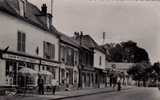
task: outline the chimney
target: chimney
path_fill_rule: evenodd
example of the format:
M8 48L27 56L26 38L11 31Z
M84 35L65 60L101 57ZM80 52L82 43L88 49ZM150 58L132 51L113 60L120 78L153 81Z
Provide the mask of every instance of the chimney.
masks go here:
M81 34L79 35L83 36L83 31L80 31Z
M82 45L83 33L84 32L80 31L80 45Z
M77 40L79 36L79 32L74 32L74 39L76 39Z
M47 22L47 26L50 30L51 29L52 23L52 14L47 14L47 20L48 18Z
M52 15L48 13L47 12L47 5L45 4L44 3L41 7L41 13L40 18L44 24L46 27L47 25L47 27L50 31L52 24Z
M45 4L44 3L41 7L41 12L43 15L47 15L47 5Z

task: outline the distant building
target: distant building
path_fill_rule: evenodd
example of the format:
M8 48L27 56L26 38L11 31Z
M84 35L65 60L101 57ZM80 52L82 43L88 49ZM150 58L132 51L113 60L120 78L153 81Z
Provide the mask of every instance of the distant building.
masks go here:
M37 74L32 76L35 76L33 77L28 77L27 83L32 85L36 85L37 83L38 74L43 76L46 85L50 84L52 79L56 80L57 82L59 79L59 68L60 64L59 59L59 35L58 35L56 30L52 24L52 15L47 13L47 7L44 3L40 11L37 7L30 3L26 0L1 0L0 3L0 49L1 53L0 64L0 86L12 86L22 84L23 74L27 74L27 71L29 71L28 74ZM4 52L3 52L6 47L10 47Z

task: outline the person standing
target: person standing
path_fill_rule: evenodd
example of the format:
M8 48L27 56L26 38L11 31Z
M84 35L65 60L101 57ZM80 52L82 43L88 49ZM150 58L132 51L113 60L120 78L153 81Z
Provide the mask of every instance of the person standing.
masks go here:
M121 78L119 76L117 79L117 86L118 84L117 90L120 91L121 89Z
M39 76L38 81L38 91L40 95L44 95L44 81L41 76Z
M53 95L55 95L56 87L58 84L58 82L53 79L51 83L52 83L52 91Z

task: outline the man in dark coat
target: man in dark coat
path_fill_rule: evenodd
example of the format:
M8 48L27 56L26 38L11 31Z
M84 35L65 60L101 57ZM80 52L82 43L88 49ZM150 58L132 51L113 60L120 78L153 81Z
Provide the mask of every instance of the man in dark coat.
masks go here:
M44 93L44 81L41 76L39 76L38 81L38 91L40 95L43 95Z

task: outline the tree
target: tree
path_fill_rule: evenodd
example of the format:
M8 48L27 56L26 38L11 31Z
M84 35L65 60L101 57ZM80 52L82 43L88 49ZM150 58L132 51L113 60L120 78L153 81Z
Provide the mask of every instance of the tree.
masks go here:
M149 64L149 58L148 54L146 50L142 48L136 47L134 53L134 58L135 56L134 61L135 62L137 63L142 62L148 62Z
M123 48L125 53L124 57L125 61L133 63L138 63L142 62L146 61L144 62L149 62L149 58L148 54L146 50L137 46L137 43L130 40L130 41L125 42L121 42L121 44Z
M155 62L153 65L153 71L154 69L156 73L160 75L160 63L159 62Z
M124 54L123 49L120 44L116 44L115 46L110 49L111 58L113 62L122 62L123 56L123 52Z
M106 53L106 58L109 60L107 61L115 62L119 62L134 63L138 63L145 62L149 63L149 59L148 52L144 49L140 47L138 47L136 42L130 40L126 42L116 43L118 44L113 43L104 45L103 48L105 49Z
M159 62L155 62L152 67L152 71L151 78L155 80L156 82L156 80L160 80L160 63Z
M138 85L139 87L139 82L142 81L143 81L143 86L146 86L146 81L148 80L149 76L149 72L151 67L150 64L146 63L139 63L135 64L135 65L128 69L127 73L132 76L132 79L136 81L138 81Z

